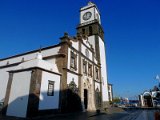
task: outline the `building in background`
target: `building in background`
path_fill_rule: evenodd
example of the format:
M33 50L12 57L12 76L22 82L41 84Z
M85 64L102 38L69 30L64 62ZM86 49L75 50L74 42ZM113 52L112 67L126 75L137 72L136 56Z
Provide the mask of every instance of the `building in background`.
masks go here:
M0 60L0 101L4 101L3 109L2 113L9 116L26 117L30 117L35 115L49 113L81 111L91 111L99 109L103 109L107 107L109 102L109 95L112 100L112 91L107 90L113 87L108 87L107 73L106 56L104 40L104 33L103 29L101 25L101 19L99 11L97 7L93 2L89 2L87 6L80 8L80 23L77 27L77 35L72 37L65 33L63 37L60 38L60 43L56 45L47 47L40 50L35 50L6 58Z
M108 91L109 101L111 101L112 103L113 99L113 85L112 84L108 84Z
M140 106L143 107L160 107L160 91L158 87L156 85L152 90L143 92L141 95L139 95Z

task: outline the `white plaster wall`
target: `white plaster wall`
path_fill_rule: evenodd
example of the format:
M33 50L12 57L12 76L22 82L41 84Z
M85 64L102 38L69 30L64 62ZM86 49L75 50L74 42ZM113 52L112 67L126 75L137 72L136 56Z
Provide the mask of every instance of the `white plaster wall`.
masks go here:
M95 7L95 19L99 20L100 25L101 23L100 15L96 8ZM97 14L98 14L98 15L97 16Z
M22 117L26 117L27 108L28 102L28 98L30 86L31 72L32 71L26 71L24 72L14 73L13 78L10 94L8 105L7 111L7 115L10 116Z
M23 57L25 61L33 59L35 59L38 52L35 52L28 54L17 57L11 58L6 60L0 61L0 66L6 65L7 63L8 60L10 65L11 64L21 62L21 61ZM53 55L58 54L58 52L60 48L61 47L57 47L53 48L44 50L41 52L43 57L45 57Z
M14 67L7 67L9 68L0 69L0 101L5 98L7 85L9 77L9 73L5 71L8 71L14 69Z
M91 35L93 36L89 36L88 39L89 43L91 44L94 49L95 52L95 35Z
M89 52L89 59L92 60L92 53L87 47L82 44L81 49L82 54L87 57L86 54L85 50L86 51L87 48Z
M108 89L109 87L108 91L111 92L112 90L112 89L111 85L108 85Z
M78 88L78 75L73 74L69 72L67 72L67 84L69 84L73 79Z
M140 100L142 108L144 105L145 107L143 95L140 95Z
M109 101L108 94L108 84L107 73L107 69L106 58L105 47L104 43L100 37L99 36L99 41L100 55L101 68L102 80L102 92L103 98L102 96L103 99L101 100L105 101Z
M100 83L96 82L95 83L95 91L97 88L101 91L100 87Z
M55 58L50 58L52 59L46 59L46 61L50 63L55 64L56 60Z
M87 38L87 40L83 39L83 43L88 47L90 48L91 46L90 47L90 42L89 42Z
M72 47L76 49L77 50L79 50L79 42L77 41L72 41Z
M39 110L55 109L58 109L59 107L59 100L60 84L60 76L58 75L46 72L42 72L42 79L41 86L40 97L39 106ZM54 96L49 96L47 95L48 87L48 80L53 81L55 82L54 87Z
M68 63L67 68L70 69L71 56L71 50L72 49L68 48Z

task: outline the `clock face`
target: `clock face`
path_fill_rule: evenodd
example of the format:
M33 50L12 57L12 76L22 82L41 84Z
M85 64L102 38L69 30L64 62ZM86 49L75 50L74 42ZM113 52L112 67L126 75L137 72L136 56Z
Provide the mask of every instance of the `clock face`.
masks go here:
M91 18L92 14L91 12L86 12L83 16L83 20L89 20Z

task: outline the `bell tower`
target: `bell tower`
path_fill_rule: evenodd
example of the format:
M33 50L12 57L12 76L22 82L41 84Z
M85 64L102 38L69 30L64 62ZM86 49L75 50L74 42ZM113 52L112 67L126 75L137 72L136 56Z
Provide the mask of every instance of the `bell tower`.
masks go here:
M80 23L77 28L77 32L85 36L87 36L89 41L92 45L95 51L97 60L99 61L100 59L100 57L99 52L100 54L98 42L99 40L99 36L103 42L104 40L104 33L103 29L101 25L101 22L100 13L97 7L94 3L90 2L89 2L87 6L81 8L80 11Z
M103 29L101 25L101 20L99 11L95 4L91 2L89 2L87 6L81 8L80 11L80 23L77 28L79 34L80 32L83 35L87 35L88 37L94 35L99 35L103 40L104 38L104 34Z
M106 55L104 39L104 33L103 29L101 25L101 20L100 13L97 7L94 3L90 2L89 2L87 6L82 7L80 10L80 23L77 28L77 32L83 36L87 36L88 40L93 47L93 49L94 47L95 57L100 64L101 66L101 81L102 95L103 107L106 108L108 104L109 99L108 96L108 87L107 72Z

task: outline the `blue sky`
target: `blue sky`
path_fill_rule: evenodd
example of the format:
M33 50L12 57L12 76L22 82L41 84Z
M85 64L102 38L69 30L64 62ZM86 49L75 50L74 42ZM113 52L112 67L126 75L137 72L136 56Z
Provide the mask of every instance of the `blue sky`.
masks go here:
M113 84L114 96L132 97L132 98L141 93L145 90L148 90L158 83L154 78L156 74L160 74L160 6L160 0L91 0L96 3L101 13L102 26L103 26L105 33L105 40L107 51L108 78L109 82ZM0 58L8 57L9 56L39 48L40 46L44 47L56 44L59 42L59 38L63 35L64 32L68 32L71 36L76 34L76 27L79 23L79 9L87 4L88 0L58 0L60 1L52 0L0 0Z

